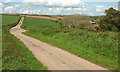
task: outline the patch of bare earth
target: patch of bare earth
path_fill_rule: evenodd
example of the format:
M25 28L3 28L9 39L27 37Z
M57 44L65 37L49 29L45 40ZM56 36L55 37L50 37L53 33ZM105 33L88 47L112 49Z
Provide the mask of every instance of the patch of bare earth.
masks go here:
M47 19L54 20L58 20L60 18L62 19L63 17L58 17L56 16L55 18L51 17L43 16L38 16L26 15L19 15L22 16L30 17L39 18Z

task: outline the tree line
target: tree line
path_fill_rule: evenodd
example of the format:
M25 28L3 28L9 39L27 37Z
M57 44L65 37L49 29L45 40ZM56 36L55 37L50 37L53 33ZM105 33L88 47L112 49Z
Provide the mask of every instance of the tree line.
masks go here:
M120 31L120 11L115 9L111 7L112 8L110 8L107 10L105 10L106 15L100 16L89 16L82 14L83 15L77 14L67 16L66 15L62 21L61 18L58 22L60 23L62 27L69 27L78 28L82 29L95 30L95 26L93 26L90 22L90 21L94 21L101 26L97 27L97 30L100 31Z

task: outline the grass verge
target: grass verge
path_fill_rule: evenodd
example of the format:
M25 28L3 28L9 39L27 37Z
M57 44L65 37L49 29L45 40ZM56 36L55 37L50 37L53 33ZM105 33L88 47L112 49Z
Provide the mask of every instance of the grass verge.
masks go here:
M48 43L54 46L58 47L74 54L78 56L83 58L100 65L104 67L110 68L111 69L118 70L118 33L112 32L93 32L85 30L83 30L76 28L60 28L62 27L58 24L50 20L45 19L33 18L25 18L24 23L23 22L22 28L27 29L25 30L29 30L23 34L25 34L32 37Z
M14 23L8 24L3 24L2 29L2 70L47 70L47 67L45 67L36 59L32 53L32 52L29 51L27 47L26 49L26 47L21 41L11 34L9 33L9 29L14 26L18 23L18 19L17 21L14 21ZM5 19L9 19L10 16L6 16L9 18L5 18ZM4 19L2 20L5 21Z

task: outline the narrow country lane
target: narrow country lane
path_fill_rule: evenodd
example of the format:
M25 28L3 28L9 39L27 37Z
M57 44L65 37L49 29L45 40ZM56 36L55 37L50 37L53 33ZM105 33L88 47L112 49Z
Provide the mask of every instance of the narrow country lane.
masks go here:
M29 47L29 49L38 60L46 66L47 66L49 70L106 70L108 69L99 66L88 61L81 58L70 53L59 48L55 47L43 42L31 37L27 36L21 33L27 31L25 30L20 28L21 25L24 19L24 17L22 17L18 25L14 27L9 30L11 34L12 34L22 41L26 46L28 49Z

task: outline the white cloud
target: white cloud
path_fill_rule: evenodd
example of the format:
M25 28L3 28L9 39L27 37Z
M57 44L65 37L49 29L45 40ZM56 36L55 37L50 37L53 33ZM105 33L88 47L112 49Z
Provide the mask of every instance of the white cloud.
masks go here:
M80 0L25 0L22 2L28 2L28 4L36 5L49 6L53 6L56 7L54 6L59 7L81 7L85 4Z
M10 0L4 0L4 3L8 3L12 1Z
M3 10L2 7L2 3L0 3L0 12L1 14Z
M62 15L66 14L70 15L69 14L81 13L85 13L90 15L101 14L104 12L107 7L101 5L97 6L96 5L92 6L92 4L90 7L86 7L88 6L87 3L85 4L80 0L23 0L25 1L21 3L17 3L16 5L11 3L9 4L8 5L3 3L3 5L4 5L6 6L2 8L6 8L2 10L4 10L4 13L19 13L30 14L28 13L33 14L31 13L38 14L64 14ZM0 6L2 5L0 2ZM0 10L1 12L1 8ZM112 8L112 5L111 6ZM114 8L114 5L113 6Z
M85 11L87 11L87 8L82 9Z
M34 10L33 12L36 14L40 13L42 11L40 10Z
M49 11L53 10L51 9L53 8L49 8Z
M56 8L56 11L60 11L64 10L64 8Z
M75 11L87 11L87 8L74 8Z
M24 14L28 13L32 13L34 11L26 10L21 9L20 12L20 13Z
M0 8L2 5L2 3L0 3Z
M0 9L0 13L4 12L3 11L1 7Z
M108 9L106 7L102 6L96 6L96 12L104 12L106 10L104 9Z
M11 4L9 3L13 1L9 0L4 0L2 1L1 1L3 5L4 8L6 6L4 5L8 5Z
M5 3L0 3L0 8L4 8L7 7L3 4Z
M28 13L28 10L25 10L27 11L23 11L26 13Z
M68 11L72 9L73 8L66 8L67 11L68 9Z
M10 12L14 11L14 7L13 6L9 6L5 8L4 11L6 12Z
M15 5L15 7L19 7L19 5Z
M80 8L74 8L74 10L83 10Z
M30 13L37 14L41 12L40 10L25 10L21 9L20 12L21 13L26 14Z
M82 0L85 2L119 2L120 0ZM2 2L10 1L13 2L20 2L24 0L0 0ZM41 0L25 0L23 1L30 2L39 2Z
M38 10L38 12L41 12L41 10Z

